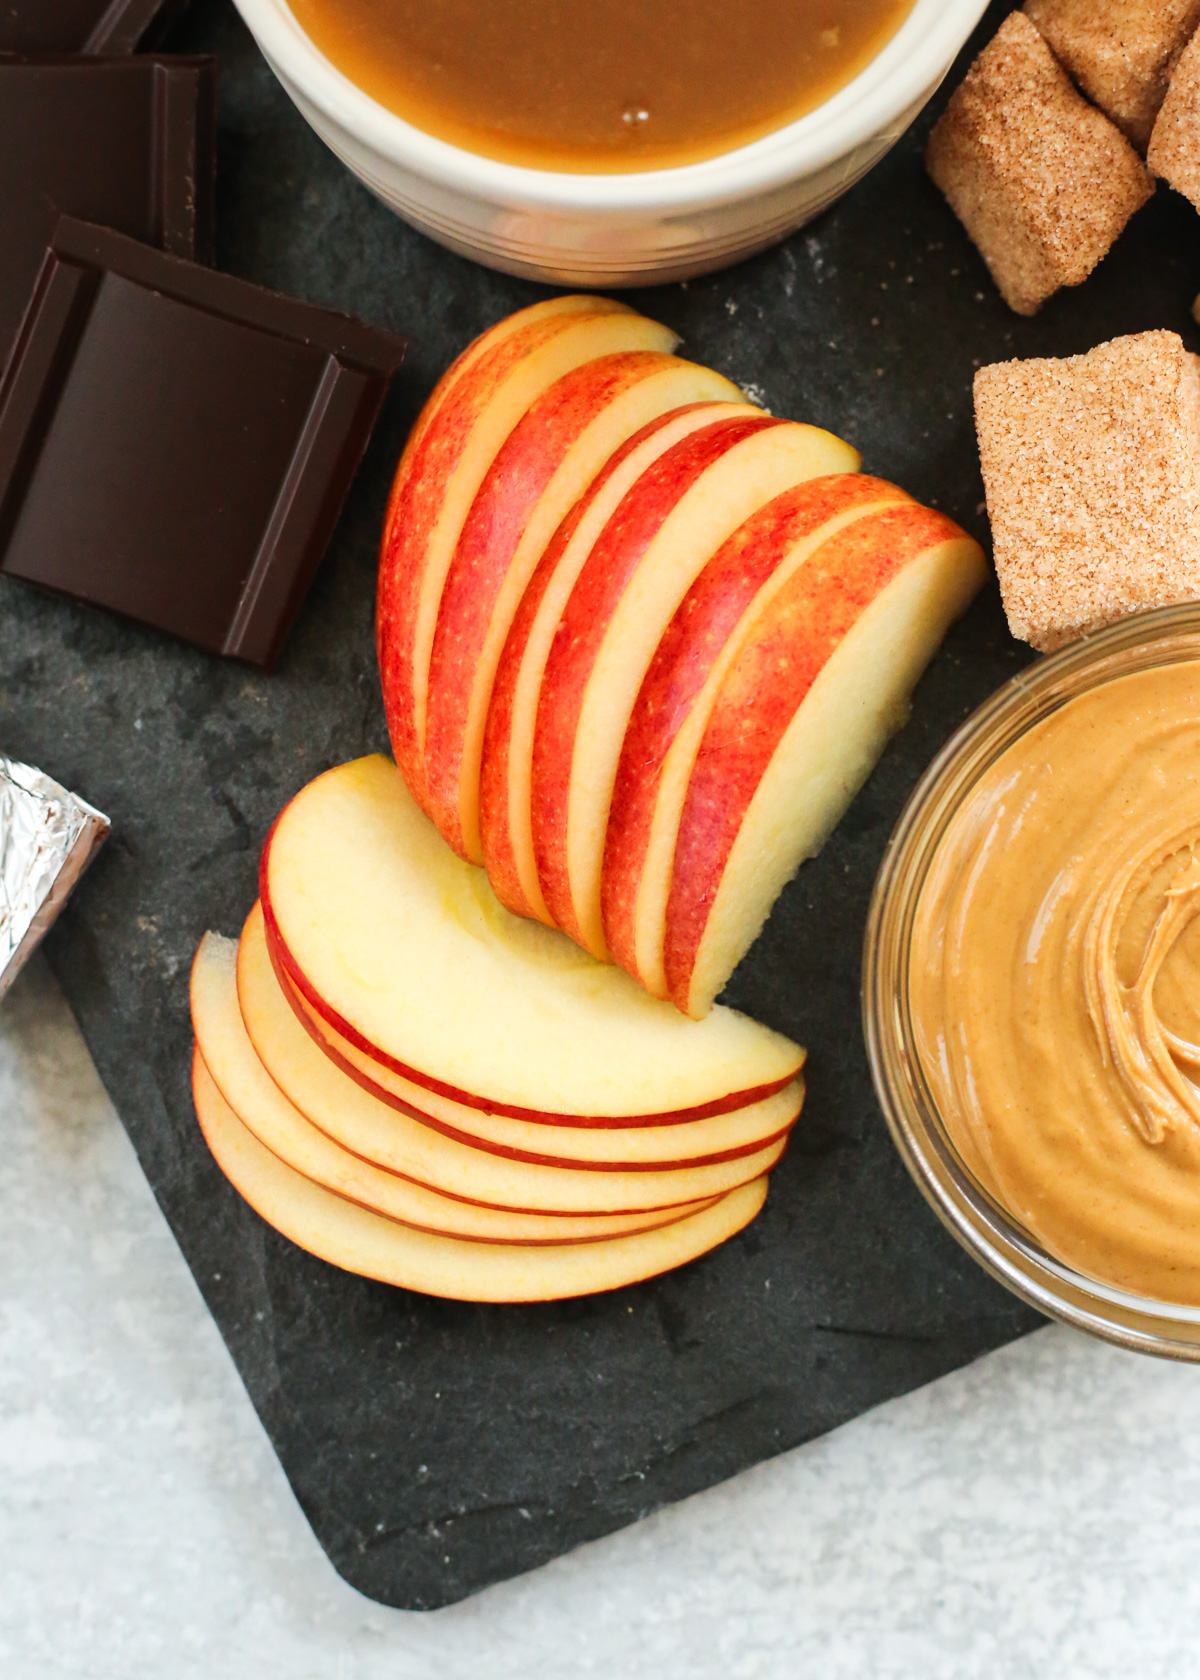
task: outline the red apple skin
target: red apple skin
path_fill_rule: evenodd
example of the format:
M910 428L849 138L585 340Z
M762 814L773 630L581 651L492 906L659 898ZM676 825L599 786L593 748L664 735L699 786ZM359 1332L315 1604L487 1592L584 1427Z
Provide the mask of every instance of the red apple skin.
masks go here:
M509 775L513 711L521 667L542 600L562 556L583 516L612 474L635 450L684 416L720 407L716 402L685 405L653 419L615 452L555 533L532 576L513 621L498 666L489 707L482 758L480 798L480 829L484 863L491 885L501 903L518 915L550 921L525 894L513 846L509 804Z
M573 590L554 637L541 687L533 754L533 831L538 874L547 907L556 925L582 945L587 943L576 916L567 868L567 815L575 737L584 696L600 646L627 585L647 549L671 511L714 462L748 437L785 422L757 412L725 419L684 438L643 473L596 540Z
M686 1014L692 968L724 868L746 812L775 751L825 663L864 610L907 563L937 545L965 535L954 522L938 512L913 503L893 507L846 527L815 553L774 600L724 681L698 752L680 821L667 914L664 952L668 996Z
M611 957L638 980L635 909L666 757L720 656L759 593L800 544L812 538L833 518L888 502L912 503L906 493L885 481L862 474L839 474L806 481L783 492L742 524L701 571L664 634L638 696L625 737L610 810L602 878L602 899L605 935Z
M420 1109L406 1103L393 1092L373 1081L361 1068L340 1053L329 1029L317 1021L298 995L287 974L272 951L272 960L281 988L302 1025L329 1059L361 1088L379 1100L460 1144L500 1157L529 1164L601 1172L667 1171L718 1164L758 1153L788 1136L795 1121L770 1135L731 1149L709 1154L653 1162L615 1163L580 1160L517 1149L458 1129Z
M382 543L385 548L395 520L400 499L406 492L407 483L425 436L460 377L507 338L548 317L592 307L596 300L572 297L547 300L504 318L476 338L459 354L440 378L423 407L410 433L392 485L384 521Z
M421 748L415 711L412 656L428 544L442 510L446 486L466 446L477 417L514 368L530 353L588 314L586 307L570 312L546 313L535 308L529 321L500 336L494 346L471 359L471 346L439 386L419 421L400 461L390 499L383 532L377 598L376 634L386 716L397 762L417 802L427 809ZM599 314L613 308L602 299L587 300Z
M431 659L424 756L424 774L429 813L458 855L474 862L463 833L460 802L460 779L469 708L478 664L500 590L530 515L573 443L602 410L643 379L670 366L675 359L662 352L637 351L612 354L584 364L556 381L532 406L505 443L485 477L463 529L443 589Z
M778 1079L753 1088L730 1092L712 1101L689 1108L644 1115L619 1117L559 1114L493 1101L484 1093L470 1093L432 1077L395 1059L365 1038L318 993L300 969L286 945L271 903L269 880L270 843L284 813L279 814L268 835L261 854L259 883L267 943L277 972L290 983L306 1006L364 1055L375 1060L404 1079L457 1102L509 1118L552 1124L558 1123L585 1125L621 1124L666 1125L723 1114L773 1095L796 1077L803 1060Z

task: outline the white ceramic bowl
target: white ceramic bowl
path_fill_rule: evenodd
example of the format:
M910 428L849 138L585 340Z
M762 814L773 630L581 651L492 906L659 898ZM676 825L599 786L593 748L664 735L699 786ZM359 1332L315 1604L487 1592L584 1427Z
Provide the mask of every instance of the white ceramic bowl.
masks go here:
M681 167L624 174L578 174L522 168L481 157L428 135L376 103L333 66L302 31L285 0L234 0L276 75L312 127L365 184L409 223L447 247L503 271L554 283L609 288L682 279L731 264L783 238L832 203L885 154L929 100L984 10L987 0L917 0L903 26L865 70L821 107L759 141L709 160Z

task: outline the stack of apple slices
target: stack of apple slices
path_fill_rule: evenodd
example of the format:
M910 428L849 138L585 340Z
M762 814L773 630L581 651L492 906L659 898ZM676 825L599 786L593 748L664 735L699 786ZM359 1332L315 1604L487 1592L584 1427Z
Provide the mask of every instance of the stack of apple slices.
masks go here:
M903 717L914 682L985 576L981 551L954 523L860 472L857 452L826 431L767 415L720 375L676 358L670 331L607 299L564 296L505 319L464 351L433 392L401 458L384 529L377 626L384 701L397 764L371 757L326 773L299 794L277 820L262 855L261 896L237 944L206 935L192 971L196 1108L214 1156L253 1206L302 1247L357 1272L435 1294L478 1300L546 1299L616 1287L676 1266L717 1245L754 1218L802 1103L802 1050L713 1001L796 866L819 847Z
M917 677L986 576L981 549L952 522L884 482L859 475L858 453L826 431L766 415L715 373L675 359L666 330L602 299L569 296L503 320L467 350L436 388L401 459L382 542L377 631L385 704L396 760L416 800L463 859L484 864L498 899L514 912L562 930L598 959L618 963L649 990L698 1020L705 1015L796 867L823 843L903 717Z
M447 848L388 760L373 756L330 771L303 790L280 814L263 851L260 897L237 943L206 935L193 967L194 1093L200 1123L218 1164L248 1201L285 1236L333 1263L384 1281L458 1299L509 1301L554 1298L618 1287L680 1264L719 1244L754 1218L801 1105L803 1052L784 1038L723 1007L695 1022L545 927L505 910L480 872Z

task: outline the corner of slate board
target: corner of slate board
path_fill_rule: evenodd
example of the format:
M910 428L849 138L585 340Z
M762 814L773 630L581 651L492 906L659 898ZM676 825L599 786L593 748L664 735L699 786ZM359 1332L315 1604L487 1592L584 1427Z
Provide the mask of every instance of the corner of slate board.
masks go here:
M227 0L197 0L170 44L220 55L219 266L410 334L413 344L321 572L275 677L269 679L0 579L0 745L77 789L112 815L116 833L49 941L49 954L152 1185L319 1540L344 1578L371 1597L402 1608L436 1608L534 1566L826 1430L1031 1328L1038 1319L967 1259L920 1198L891 1146L871 1089L859 1027L859 952L870 886L889 831L921 770L967 712L1032 656L1008 636L993 585L955 629L917 692L911 717L820 857L803 867L729 987L726 999L810 1046L808 1104L760 1219L717 1253L654 1282L576 1303L510 1308L443 1303L348 1276L302 1253L267 1228L220 1178L199 1137L188 1090L187 965L206 926L234 934L254 897L257 848L283 800L323 767L386 744L371 638L375 550L389 479L408 427L440 371L475 332L540 292L434 248L385 211L314 138L277 87ZM978 361L1081 350L1118 333L1171 325L1200 349L1188 307L1200 281L1200 220L1184 201L1162 188L1088 284L1027 321L1011 316L920 164L921 147L944 93L883 163L840 204L779 248L728 273L633 298L684 333L686 355L720 368L776 410L839 430L862 449L867 469L897 480L987 539L971 416L971 378ZM976 47L1008 7L989 12Z

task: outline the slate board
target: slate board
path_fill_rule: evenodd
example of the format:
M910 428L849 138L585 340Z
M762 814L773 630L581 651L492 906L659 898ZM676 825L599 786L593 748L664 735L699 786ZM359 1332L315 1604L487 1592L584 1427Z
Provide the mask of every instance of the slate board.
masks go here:
M311 134L272 79L227 0L198 0L170 44L220 54L219 266L411 334L412 349L278 675L269 679L0 579L0 749L38 764L112 814L115 835L49 942L49 954L143 1165L316 1534L337 1569L363 1593L398 1607L435 1608L533 1566L824 1431L1033 1327L1036 1317L986 1277L938 1225L895 1156L873 1097L859 1029L860 943L872 878L902 803L929 758L968 711L1031 656L1008 637L993 587L955 630L916 694L914 713L819 859L804 866L728 989L727 1000L810 1047L808 1105L761 1218L717 1253L659 1281L577 1303L511 1308L443 1303L350 1277L302 1253L267 1228L224 1183L201 1142L188 1095L187 965L206 927L234 934L254 897L257 848L283 800L325 767L387 744L371 640L375 549L388 483L408 428L438 374L471 336L539 291L451 256L410 231L371 198ZM1119 332L1169 325L1200 349L1188 309L1200 282L1200 217L1163 188L1090 282L1025 322L1010 314L920 164L921 143L944 95L872 175L821 220L769 254L720 276L633 296L634 303L682 331L686 353L753 389L774 411L829 426L860 446L867 466L949 512L987 540L969 400L974 365L1011 355L1075 353ZM1008 7L986 19L977 46Z

